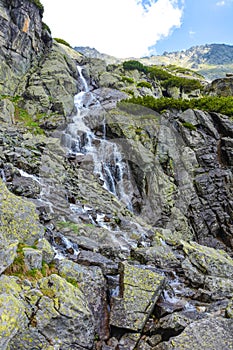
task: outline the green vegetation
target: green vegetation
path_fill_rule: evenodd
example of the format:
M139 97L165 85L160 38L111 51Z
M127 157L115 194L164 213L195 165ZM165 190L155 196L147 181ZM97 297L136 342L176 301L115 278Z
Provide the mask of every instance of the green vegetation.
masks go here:
M123 82L127 82L131 84L135 83L134 82L134 79L127 76L122 76L121 79Z
M182 89L186 92L191 92L191 91L199 89L202 90L203 87L199 80L193 79L189 79L181 77L174 76L170 75L172 76L168 79L164 81L163 80L162 86L167 89L167 88L172 87L177 87Z
M129 103L143 106L149 108L158 112L161 112L167 109L174 109L183 111L189 108L194 109L198 109L209 112L215 112L227 115L233 118L233 97L205 97L198 99L184 100L180 99L166 98L161 98L157 99L153 97L149 96L143 97L134 97L124 101ZM133 110L137 108L132 104L132 107L128 106L128 110L132 109Z
M17 95L14 96L0 95L0 100L7 99L13 103L15 111L14 112L14 122L17 123L21 124L25 127L26 127L28 131L36 135L37 134L44 134L44 130L40 127L39 123L41 119L45 116L45 113L38 114L34 116L29 115L29 113L25 109L20 106L22 101L21 97Z
M137 85L137 87L143 87L147 88L152 89L152 84L146 81L140 81Z
M199 73L192 70L188 68L181 67L174 65L172 65L172 64L165 67L168 69L169 69L169 71L176 73L185 74L183 75L197 76L199 78L204 79L204 77L200 74Z
M75 287L78 288L79 286L77 280L74 278L69 277L65 277L67 282L71 284Z
M51 29L50 28L46 23L42 22L42 29L45 30L47 30L51 35Z
M62 44L71 48L71 46L68 42L63 39L59 38L54 38L55 41Z
M20 106L15 106L15 122L23 123L23 124L27 129L29 131L34 134L44 134L43 128L42 130L39 125L39 120L42 116L40 113L34 120L33 118L25 109L18 107Z
M71 230L75 233L78 233L79 232L78 225L72 222L66 222L60 221L62 222L58 222L57 225L60 228L66 228Z
M156 66L150 66L152 67L148 67L147 70L151 79L156 79L162 81L164 81L174 76L168 72L164 69L160 67Z
M191 123L187 122L183 122L182 125L190 130L195 131L196 130L196 126Z
M145 66L141 63L135 60L128 60L130 61L125 61L123 62L123 66L124 70L135 70L135 69L141 72L142 72L146 73L147 71L147 67Z
M49 265L44 262L42 262L42 268L40 269L28 269L26 265L25 265L23 249L27 247L35 249L37 248L33 246L28 246L20 243L18 246L17 251L17 255L12 264L5 270L4 274L14 276L16 276L23 280L25 278L34 281L32 280L37 280L41 278L46 277L54 273L57 273L57 269L55 268L54 264L49 264Z
M168 68L164 68L156 66L145 66L141 63L134 60L130 60L123 62L123 68L126 70L132 70L136 69L141 72L144 72L149 78L153 80L155 79L161 81L161 85L166 89L170 87L177 87L184 90L186 92L190 92L193 90L200 89L201 91L203 87L201 83L198 79L189 79L171 74L168 70ZM187 73L187 70L179 67L173 66L169 68L175 73L180 72L188 74ZM150 83L146 82L141 82L138 84L139 88L141 83L141 87L145 86L151 88L151 85L149 86ZM191 69L188 72L191 76Z
M170 73L165 69L155 66L151 67L148 67L148 72L151 79L156 79L162 81L161 85L165 88L174 87L178 87L182 89L186 92L190 92L193 90L200 89L201 91L203 87L199 80L195 79L190 79L176 76ZM180 68L181 71L184 68ZM177 70L179 68L176 68L176 72Z

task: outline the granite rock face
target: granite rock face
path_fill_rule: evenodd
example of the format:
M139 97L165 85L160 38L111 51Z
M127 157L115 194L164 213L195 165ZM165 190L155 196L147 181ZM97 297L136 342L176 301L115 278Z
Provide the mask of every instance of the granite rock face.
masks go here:
M16 92L17 86L21 79L27 72L38 60L52 44L52 40L48 31L43 27L42 20L42 9L41 9L31 1L23 1L19 0L7 1L1 0L0 5L0 38L1 48L0 52L1 58L0 74L1 78L0 93L12 95Z

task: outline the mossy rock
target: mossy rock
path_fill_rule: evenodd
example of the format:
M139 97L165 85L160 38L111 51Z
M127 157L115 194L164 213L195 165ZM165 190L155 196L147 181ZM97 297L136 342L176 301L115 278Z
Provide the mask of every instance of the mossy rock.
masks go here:
M21 242L25 243L29 245L34 245L35 241L42 237L44 233L43 227L39 224L39 220L37 212L34 204L30 202L16 196L9 192L2 180L0 178L0 215L1 219L0 234L1 240L5 242Z

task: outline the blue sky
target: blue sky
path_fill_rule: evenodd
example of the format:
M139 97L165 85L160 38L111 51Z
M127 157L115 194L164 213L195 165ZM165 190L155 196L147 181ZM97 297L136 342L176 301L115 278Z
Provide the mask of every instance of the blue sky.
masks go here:
M166 51L170 52L171 51L186 49L192 46L213 43L223 43L233 45L233 0L218 1L212 0L186 0L184 6L181 24L179 28L174 29L171 35L157 42L155 47L157 52L160 54Z
M55 4L50 0L41 0L45 9L43 20L50 26L53 37L63 38L73 46L87 46L94 47L101 52L110 54L117 57L139 57L151 54L161 54L165 51L178 51L189 48L192 46L213 43L220 43L233 44L233 0L65 0L56 0Z

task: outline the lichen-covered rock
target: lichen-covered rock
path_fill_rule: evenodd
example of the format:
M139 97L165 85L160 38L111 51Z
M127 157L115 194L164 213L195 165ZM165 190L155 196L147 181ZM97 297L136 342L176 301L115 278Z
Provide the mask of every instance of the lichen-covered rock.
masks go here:
M183 332L178 336L170 340L166 343L162 343L162 344L155 347L154 350L170 350L174 349L179 350L188 350L190 349L197 350L201 349L206 350L217 350L221 349L224 350L228 350L232 348L233 340L233 320L221 319L216 318L214 319L210 318L194 322L187 326Z
M95 334L92 314L88 308L87 301L80 289L67 282L66 280L57 275L52 275L38 281L38 289L32 289L25 292L25 298L28 304L27 309L27 316L29 320L28 325L24 327L20 327L20 330L11 338L10 345L10 349L25 349L29 350L35 347L48 348L50 344L54 349L61 348L65 350L74 349L92 349Z
M140 338L141 334L139 333L127 333L123 335L118 344L118 346L119 350L134 350Z
M185 275L191 280L194 285L204 285L207 289L211 291L212 297L213 299L221 297L230 297L233 292L233 261L227 253L223 251L214 249L209 247L202 246L194 242L188 243L184 241L181 241L186 258L182 263L182 265Z
M184 241L181 241L182 246L185 253L188 257L191 263L195 266L201 271L205 274L226 278L232 278L233 274L233 261L227 253L223 251L218 250L208 247L200 245L194 242L188 243Z
M175 255L172 251L171 248L164 243L165 244L161 244L151 247L145 247L133 249L131 253L132 257L137 260L144 264L150 264L164 268L179 265L179 262Z
M228 304L226 310L226 317L233 319L233 299L231 299Z
M12 295L6 294L0 294L0 349L4 350L8 349L8 345L13 337L17 334L18 331L26 326L26 317L24 311L24 304L19 299Z
M48 128L50 127L54 129L65 122L64 117L71 115L71 114L74 109L74 104L73 97L77 92L77 70L74 62L66 53L61 46L54 42L51 50L38 71L30 75L27 82L27 86L23 94L25 98L24 107L28 110L30 114L39 113L45 113L49 116L52 112L56 112L59 116L63 116L63 118L57 118L57 124L54 119L54 125L50 124L49 117L44 121L46 128L46 122Z
M15 123L14 122L14 117L15 109L13 103L7 98L0 101L0 118L1 122L5 122L11 124Z
M110 316L110 324L117 327L129 329L135 331L141 331L150 315L161 292L164 282L164 277L153 271L134 266L127 263L121 263L120 268L121 278L120 293L119 297L113 298Z
M18 284L19 280L17 277L12 276L8 276L3 274L3 275L0 276L0 294L3 294L12 295L18 298L19 298L19 295L22 289L19 283Z
M7 242L6 240L2 240L0 244L0 274L6 270L6 268L10 266L13 262L17 254L16 252L17 250L18 242Z
M58 314L56 318L52 317L49 323L49 327L43 329L43 333L48 337L58 337L63 344L64 349L69 349L76 346L77 347L91 349L94 338L94 334L93 317L88 307L86 298L79 288L75 287L57 275L51 275L50 277L42 279L39 283L40 289L44 296L52 299L54 307Z
M232 96L233 94L233 78L232 76L228 76L228 77L216 79L212 81L209 85L207 85L205 89L208 94L212 96L225 96L223 97Z
M21 242L25 243L29 245L33 245L35 241L43 236L43 229L38 220L38 215L36 212L35 206L31 203L21 198L17 197L8 191L4 183L0 180L0 220L1 224L0 229L0 234L1 240L8 242Z
M43 261L47 263L47 264L51 263L55 255L55 253L52 247L49 243L45 238L43 238L39 240L37 244L37 248L41 250L42 252L42 257Z
M31 248L29 247L25 247L24 249L23 247L24 261L25 265L29 270L34 269L41 269L42 267L42 253L40 250Z
M93 314L95 322L95 329L99 339L102 340L108 339L109 335L108 312L107 287L106 281L100 268L96 266L83 266L68 260L62 260L59 264L58 269L61 276L67 279L71 278L75 280L78 284L83 293L86 297L89 307Z

